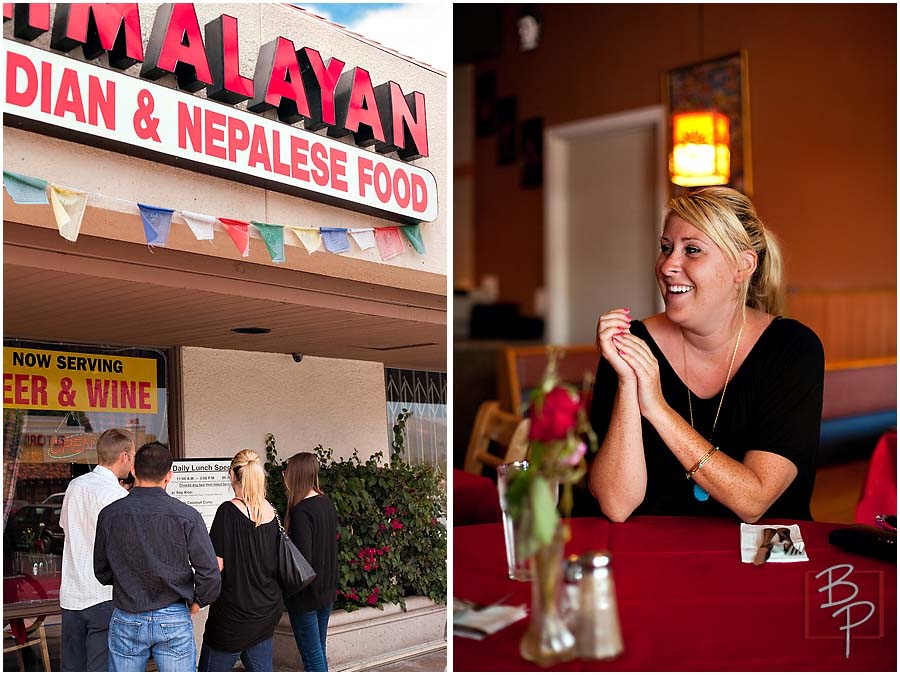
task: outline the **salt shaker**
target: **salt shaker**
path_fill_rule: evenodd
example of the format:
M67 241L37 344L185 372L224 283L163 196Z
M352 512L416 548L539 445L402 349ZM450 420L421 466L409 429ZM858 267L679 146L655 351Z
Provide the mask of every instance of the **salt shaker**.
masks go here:
M578 560L582 574L577 624L576 625L576 646L579 658L586 659L610 659L619 655L623 650L611 564L611 554L606 551L584 553Z
M576 634L579 617L579 610L582 578L584 577L578 554L571 554L563 564L563 590L561 602L561 615L566 625L572 633Z

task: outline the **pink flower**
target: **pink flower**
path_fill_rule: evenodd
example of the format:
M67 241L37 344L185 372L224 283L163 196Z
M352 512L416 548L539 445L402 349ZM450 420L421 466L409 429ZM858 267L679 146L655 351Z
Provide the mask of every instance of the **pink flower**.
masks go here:
M580 403L579 397L562 387L556 387L544 396L543 405L539 411L533 404L529 411L529 417L531 418L530 439L544 442L563 439L567 436L568 431L574 427Z
M432 518L431 523L432 527L433 526L437 524L437 520L436 518Z
M338 532L336 536L336 538L339 542L341 538L341 537L340 533Z
M367 597L366 603L369 605L376 605L378 598L378 593L377 588Z
M403 528L403 523L397 520L393 520L391 525L394 530L398 530Z
M563 462L568 465L573 467L577 465L586 452L587 448L586 444L584 442L580 442L573 453L569 457L563 458Z
M384 508L385 513L387 516L391 516L397 513L397 507L388 506Z
M383 531L387 529L385 525L382 523L380 523L378 527L379 527L379 531Z

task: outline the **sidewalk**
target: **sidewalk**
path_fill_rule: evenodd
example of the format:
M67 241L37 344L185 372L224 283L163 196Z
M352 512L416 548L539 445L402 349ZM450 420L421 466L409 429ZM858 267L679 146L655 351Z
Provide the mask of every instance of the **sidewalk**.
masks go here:
M432 652L372 668L375 672L443 672L447 670L447 652L446 648ZM60 671L60 616L48 618L44 624L47 637L51 668L55 673ZM25 660L25 669L29 672L43 672L43 667L37 647L21 651ZM18 672L18 663L14 653L4 654L3 663L3 672ZM242 672L243 669L239 661L235 668L235 672ZM296 672L284 670L283 672ZM298 671L300 666L298 659Z

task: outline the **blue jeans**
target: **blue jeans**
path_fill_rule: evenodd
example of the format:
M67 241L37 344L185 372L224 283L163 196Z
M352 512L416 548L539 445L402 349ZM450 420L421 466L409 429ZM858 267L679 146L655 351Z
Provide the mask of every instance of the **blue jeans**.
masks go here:
M151 653L159 672L194 672L196 668L196 646L194 641L193 626L188 607L182 601L160 609L139 613L129 613L117 608L113 613L109 628L109 671L114 672L144 672Z
M224 652L211 647L205 642L202 645L200 652L198 671L205 672L226 672L231 671L239 657L246 671L261 672L273 672L273 637L270 637L240 652Z
M326 646L327 628L332 606L328 604L326 608L304 612L289 610L291 624L304 667L307 672L328 672L326 653Z

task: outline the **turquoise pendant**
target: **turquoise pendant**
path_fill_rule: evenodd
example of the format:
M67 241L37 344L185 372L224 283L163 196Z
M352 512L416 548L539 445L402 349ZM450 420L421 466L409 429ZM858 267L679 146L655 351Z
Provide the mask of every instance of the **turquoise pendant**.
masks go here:
M702 487L695 483L694 482L693 492L694 498L698 501L703 502L709 500L709 493L705 491Z

